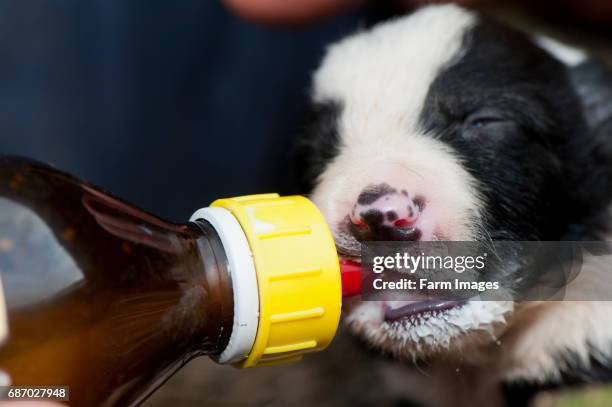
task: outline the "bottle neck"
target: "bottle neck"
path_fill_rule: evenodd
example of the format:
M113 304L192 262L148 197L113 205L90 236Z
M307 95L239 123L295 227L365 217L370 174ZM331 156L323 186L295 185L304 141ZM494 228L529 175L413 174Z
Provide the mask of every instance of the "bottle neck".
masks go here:
M208 221L200 219L190 223L190 227L197 232L195 243L202 269L200 286L204 294L201 298L201 306L192 308L196 313L194 320L200 325L193 328L203 335L201 353L213 356L218 355L227 347L232 332L234 305L232 283L229 271L229 265L227 256L219 235Z
M231 290L233 309L233 320L230 329L225 329L224 334L231 332L227 345L221 353L211 356L219 363L232 363L239 362L248 357L254 345L258 329L260 314L260 304L258 282L256 276L254 260L249 243L242 227L233 214L224 208L214 207L208 207L197 210L190 219L210 240L209 247L203 257L205 260L209 258L216 263L224 264L215 268L219 270L225 269L224 293ZM214 255L210 250L217 250L218 256ZM206 271L215 265L205 266Z

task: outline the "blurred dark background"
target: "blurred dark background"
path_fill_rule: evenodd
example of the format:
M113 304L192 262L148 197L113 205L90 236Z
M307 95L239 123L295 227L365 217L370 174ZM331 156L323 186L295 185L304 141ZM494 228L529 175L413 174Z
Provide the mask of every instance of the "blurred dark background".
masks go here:
M219 197L272 191L295 193L289 162L292 140L299 131L307 100L310 76L320 60L326 44L352 31L364 21L363 14L349 13L306 28L271 28L246 22L229 13L219 1L203 0L162 1L76 0L29 0L25 1L0 1L0 153L25 155L55 165L165 218L178 221L187 219L193 211Z

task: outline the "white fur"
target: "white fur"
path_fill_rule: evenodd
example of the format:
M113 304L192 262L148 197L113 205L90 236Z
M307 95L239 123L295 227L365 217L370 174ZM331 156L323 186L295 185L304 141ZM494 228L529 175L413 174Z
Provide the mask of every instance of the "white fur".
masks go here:
M341 122L344 131L343 136L347 141L360 143L365 141L371 147L373 134L383 143L387 137L395 137L399 127L406 132L415 131L418 126L417 120L430 85L442 67L460 56L462 36L476 22L473 14L453 5L423 8L415 14L378 25L370 31L349 37L330 47L321 68L316 72L314 79L314 97L315 101L330 100L340 100L345 110Z
M565 289L564 301L534 302L523 304L509 330L504 336L503 356L505 377L510 380L525 379L541 382L559 377L565 366L563 362L564 357L569 356L572 362L589 369L591 356L608 360L612 359L612 301L604 301L612 297L612 256L590 256L585 253L584 262L580 273ZM612 241L612 234L605 240Z
M574 368L579 366L588 369L590 365L589 355L609 360L612 346L612 302L587 301L573 302L564 301L534 304L528 304L526 310L518 315L507 333L502 339L503 346L501 353L503 378L507 380L526 380L538 382L544 382L557 379L566 367L566 362L571 362Z
M539 46L547 51L556 58L568 66L575 66L583 62L587 59L588 55L584 50L567 45L560 42L549 37L540 36L535 38L535 41Z

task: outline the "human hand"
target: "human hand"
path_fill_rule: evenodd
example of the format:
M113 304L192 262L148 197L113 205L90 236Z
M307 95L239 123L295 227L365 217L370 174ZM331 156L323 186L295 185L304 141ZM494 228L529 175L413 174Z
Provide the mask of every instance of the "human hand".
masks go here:
M301 24L313 22L319 19L342 11L348 9L358 7L364 4L367 0L254 0L224 0L225 4L236 13L247 19L254 21L273 24ZM395 0L399 3L407 8L425 3L429 4L437 2L443 2L443 0ZM465 5L471 5L485 0L455 0L454 3Z
M364 4L368 0L224 0L225 4L236 13L249 20L271 24L298 25L313 22L330 15L335 14L347 9L358 7ZM606 0L523 0L519 2L527 7L546 12L545 14L552 14L572 16L574 20L598 23L604 23L612 21L612 1ZM450 2L466 6L475 6L494 3L498 0L388 0L404 5L407 9L422 4L428 4L440 2Z

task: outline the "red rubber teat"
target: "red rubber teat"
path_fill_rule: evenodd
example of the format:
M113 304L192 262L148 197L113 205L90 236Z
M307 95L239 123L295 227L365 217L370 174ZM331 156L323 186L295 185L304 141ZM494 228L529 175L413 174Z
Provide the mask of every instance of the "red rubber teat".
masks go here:
M341 276L342 292L342 296L345 297L355 296L361 294L361 267L360 263L350 260L340 259L339 263L340 265Z

